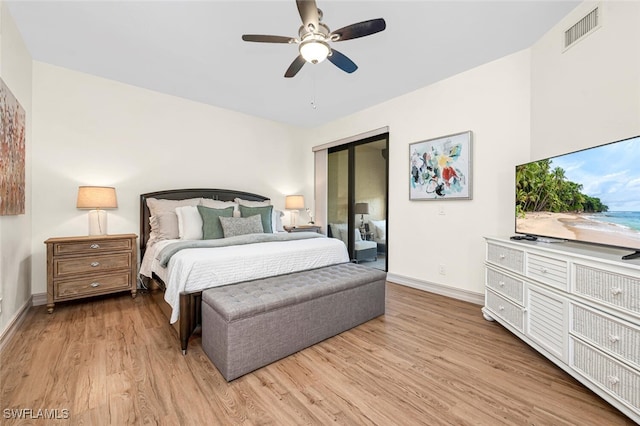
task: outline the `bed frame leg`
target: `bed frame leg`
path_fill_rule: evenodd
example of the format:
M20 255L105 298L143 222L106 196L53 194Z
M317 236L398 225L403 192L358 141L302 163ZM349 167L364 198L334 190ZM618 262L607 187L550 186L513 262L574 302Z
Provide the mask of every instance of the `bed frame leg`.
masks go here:
M193 330L193 314L193 300L190 294L180 294L180 338L181 348L184 356L186 354L189 338Z

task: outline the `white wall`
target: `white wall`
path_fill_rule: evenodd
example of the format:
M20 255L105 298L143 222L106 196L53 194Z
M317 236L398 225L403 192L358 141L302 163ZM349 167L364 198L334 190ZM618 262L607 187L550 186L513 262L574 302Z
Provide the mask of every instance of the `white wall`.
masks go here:
M4 4L0 1L0 76L26 112L25 169L26 187L25 214L12 216L0 216L0 297L2 297L0 319L0 337L4 334L8 327L17 317L22 309L26 308L31 297L31 219L32 215L31 194L32 185L31 180L32 135L31 131L32 115L31 101L32 93L31 81L32 61L14 22Z
M634 136L640 134L640 2L621 2L607 1L582 3L532 47L532 159L538 159ZM597 5L601 8L602 26L563 52L563 32L593 9Z
M513 164L527 160L529 154L530 80L530 55L528 50L511 55L316 129L311 134L310 147L385 126L390 128L389 225L389 267L390 279L415 285L436 284L479 295L483 290L483 235L508 234L513 231ZM474 144L473 173L473 201L409 201L409 143L468 130L473 131ZM445 265L446 275L439 274L437 265ZM441 208L445 214L439 215Z
M82 235L88 234L87 212L75 209L78 185L107 185L116 187L119 208L108 212L108 230L110 234L139 232L139 194L163 189L204 187L237 189L269 196L277 207L284 208L284 195L301 192L312 200L312 187L303 180L303 166L298 159L307 154L297 142L300 136L299 130L277 123L100 78L34 61L33 82L33 261L33 294L46 292L46 255L44 242L48 237Z

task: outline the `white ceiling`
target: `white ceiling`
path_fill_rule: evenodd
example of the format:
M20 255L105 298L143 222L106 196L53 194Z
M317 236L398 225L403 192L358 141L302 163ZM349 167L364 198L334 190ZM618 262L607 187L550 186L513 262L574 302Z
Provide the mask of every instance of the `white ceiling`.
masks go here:
M241 34L269 34L295 37L301 22L294 0L228 1L211 0L191 1L178 0L168 1L19 1L5 0L32 56L35 60L281 122L304 127L319 125L358 111L530 46L580 2L576 1L394 1L351 1L317 0L326 24L334 30L353 23L381 17L386 20L387 30L367 37L332 44L341 52L353 60L360 68L352 74L345 73L327 61L316 65L306 64L294 79L284 79L283 74L298 53L295 45L242 42Z

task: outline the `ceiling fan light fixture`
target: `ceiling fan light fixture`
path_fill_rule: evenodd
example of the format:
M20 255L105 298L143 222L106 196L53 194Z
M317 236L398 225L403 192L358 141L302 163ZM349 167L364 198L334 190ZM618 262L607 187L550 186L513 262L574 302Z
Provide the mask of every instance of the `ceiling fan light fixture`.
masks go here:
M325 42L317 39L312 39L314 40L303 41L300 45L299 49L300 53L304 59L308 62L315 64L319 63L325 60L330 53L330 49L329 45Z

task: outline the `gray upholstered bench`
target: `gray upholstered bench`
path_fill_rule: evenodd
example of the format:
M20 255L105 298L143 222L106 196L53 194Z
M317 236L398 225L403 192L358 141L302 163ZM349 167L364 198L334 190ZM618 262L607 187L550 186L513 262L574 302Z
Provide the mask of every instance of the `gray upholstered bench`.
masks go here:
M316 269L251 281L207 290L202 292L202 344L205 352L225 378L229 381L383 314L385 310L385 272L353 263L346 263Z

